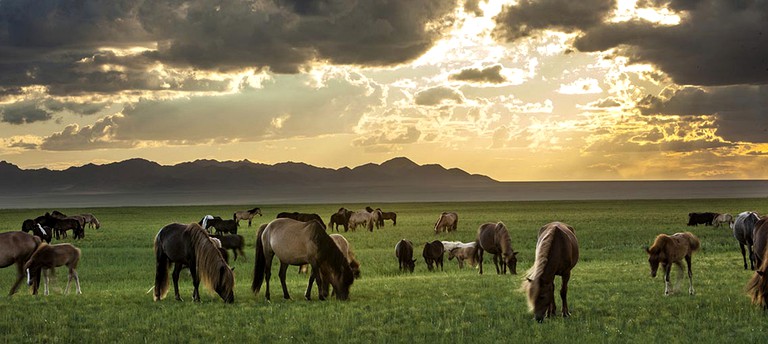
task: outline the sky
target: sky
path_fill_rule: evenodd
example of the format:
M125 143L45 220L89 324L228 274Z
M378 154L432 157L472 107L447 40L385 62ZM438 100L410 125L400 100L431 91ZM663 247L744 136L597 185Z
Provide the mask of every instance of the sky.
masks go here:
M24 168L63 169L90 163L103 164L138 157L169 165L198 159L243 160L272 164L291 160L331 168L382 162L402 155L420 164L440 164L506 181L768 179L768 2L760 0L516 0L226 0L0 0L0 158Z

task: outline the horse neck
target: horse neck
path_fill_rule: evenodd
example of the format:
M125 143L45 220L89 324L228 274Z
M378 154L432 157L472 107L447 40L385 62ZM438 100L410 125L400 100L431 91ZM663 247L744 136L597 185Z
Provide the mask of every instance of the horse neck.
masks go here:
M506 231L499 231L496 235L497 242L499 247L502 254L507 255L511 255L512 251L511 239L509 235Z

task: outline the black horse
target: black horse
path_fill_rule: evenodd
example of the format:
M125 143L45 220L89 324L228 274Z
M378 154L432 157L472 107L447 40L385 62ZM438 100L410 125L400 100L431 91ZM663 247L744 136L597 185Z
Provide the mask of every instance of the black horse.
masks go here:
M27 219L23 221L21 230L27 233L32 232L33 235L38 237L47 243L51 242L53 232L52 228L42 226L31 219Z
M211 217L205 216L198 224L202 226L207 230L212 227L216 230L216 234L221 234L226 233L237 234L238 223L234 220L225 220L218 216ZM208 217L207 220L206 222L206 217Z
M336 230L338 233L338 225L342 225L344 229L344 233L348 231L348 224L350 216L355 212L350 211L342 207L336 213L332 214L330 220L328 224L332 230Z
M232 234L223 235L218 234L216 235L210 236L219 240L221 244L221 248L225 250L224 253L228 249L232 250L234 254L234 259L236 262L238 255L246 256L243 250L244 246L244 238L242 235Z
M68 217L57 217L46 212L45 214L34 219L34 222L41 225L52 229L57 240L62 236L66 237L66 231L71 229L73 232L74 239L83 239L85 235L84 230L80 222L76 219Z

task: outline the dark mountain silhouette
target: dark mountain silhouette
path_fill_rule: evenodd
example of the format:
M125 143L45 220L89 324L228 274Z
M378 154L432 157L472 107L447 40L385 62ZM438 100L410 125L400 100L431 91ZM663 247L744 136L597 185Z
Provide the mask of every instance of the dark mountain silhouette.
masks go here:
M60 171L45 169L22 169L8 162L0 161L0 208L86 207L132 205L235 204L408 202L439 201L443 202L478 201L605 199L732 198L768 196L768 181L649 181L567 182L498 182L486 176L470 174L460 169L447 169L437 164L419 165L403 156L377 164L370 163L352 168L346 167L335 169L317 167L299 162L285 162L272 165L242 161L199 160L167 166L143 159L133 159L101 165L89 164Z

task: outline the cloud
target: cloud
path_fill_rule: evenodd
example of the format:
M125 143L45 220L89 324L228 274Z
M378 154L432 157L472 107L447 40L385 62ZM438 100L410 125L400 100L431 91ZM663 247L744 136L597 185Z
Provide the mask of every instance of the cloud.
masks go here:
M509 42L536 34L537 32L550 29L565 32L585 31L599 24L612 13L616 5L614 0L583 0L579 1L563 0L521 0L515 5L508 5L503 7L502 11L495 19L497 25L493 33L499 39Z
M415 98L415 102L417 105L430 106L435 106L447 103L451 103L460 104L464 102L464 97L460 91L449 87L441 86L436 86L416 93Z
M479 83L488 83L497 84L506 82L507 80L501 73L503 69L502 65L495 65L483 68L467 68L460 71L449 76L449 79L453 80L474 82Z
M590 78L583 78L575 81L569 84L562 84L557 92L561 94L567 94L571 95L582 94L593 94L600 93L604 90L601 89L597 80Z
M352 142L356 146L394 145L414 143L418 141L422 134L420 130L412 126L401 128L392 128L392 130L378 130L372 133L368 133L367 136L356 139Z
M25 101L5 106L0 109L0 114L2 114L2 118L0 121L11 124L17 125L50 120L52 117L52 113L40 107L36 102L30 101Z
M768 83L768 68L765 57L768 53L768 1L728 1L705 0L701 1L669 1L669 7L680 12L681 22L677 25L661 25L642 20L594 25L575 41L575 47L581 51L587 52L606 51L614 48L621 54L629 57L632 62L653 64L668 74L677 84L709 86Z
M666 98L647 96L639 105L642 115L672 115L696 118L709 115L714 118L714 125L717 129L717 135L730 142L740 142L763 143L768 142L768 119L765 112L768 107L768 86L731 86L727 87L712 87L708 88L686 87L674 92Z

